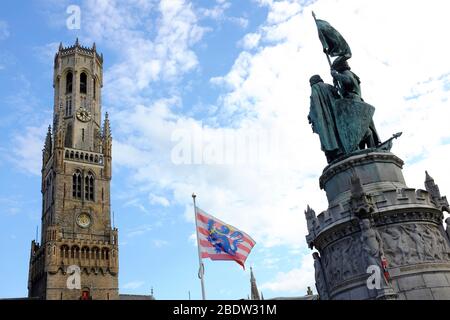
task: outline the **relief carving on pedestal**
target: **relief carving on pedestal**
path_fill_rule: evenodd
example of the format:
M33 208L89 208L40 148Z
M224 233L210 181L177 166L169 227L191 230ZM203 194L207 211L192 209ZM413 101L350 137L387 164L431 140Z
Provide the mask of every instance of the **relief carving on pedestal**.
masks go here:
M386 255L390 266L399 266L423 262L438 261L448 261L450 252L448 244L446 240L438 228L434 225L418 224L406 224L402 225L390 226L381 230L380 233L384 241Z
M361 260L361 244L359 240L356 236L350 236L330 246L325 249L321 259L324 272L325 272L327 280L331 287L342 281L349 279L364 272Z

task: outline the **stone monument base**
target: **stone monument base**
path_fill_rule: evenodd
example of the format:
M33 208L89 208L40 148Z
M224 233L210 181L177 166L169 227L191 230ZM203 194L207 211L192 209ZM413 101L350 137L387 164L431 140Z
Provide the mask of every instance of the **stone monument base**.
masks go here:
M375 151L351 156L326 167L320 179L320 186L326 192L329 205L327 210L316 216L311 208L305 211L309 233L306 237L308 245L316 248L319 254L315 256L316 286L322 299L450 299L450 240L443 226L443 210L448 210L448 204L445 197L441 197L437 186L427 174L426 190L407 188L402 171L403 161L392 153ZM370 280L381 280L378 287L369 284Z

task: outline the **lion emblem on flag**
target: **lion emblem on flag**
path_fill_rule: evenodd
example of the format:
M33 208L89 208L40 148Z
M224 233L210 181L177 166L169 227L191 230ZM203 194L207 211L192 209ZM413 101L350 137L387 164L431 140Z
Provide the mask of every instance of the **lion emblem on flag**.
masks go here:
M242 233L233 229L226 225L216 226L216 222L211 218L208 222L208 227L209 235L207 239L214 247L217 253L224 252L233 256L235 256L238 249L238 244L242 242L244 237Z

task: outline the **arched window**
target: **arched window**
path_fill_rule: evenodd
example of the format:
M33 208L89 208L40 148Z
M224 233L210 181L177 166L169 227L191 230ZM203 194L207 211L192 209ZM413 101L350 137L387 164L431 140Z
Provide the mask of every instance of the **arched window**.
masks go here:
M66 116L68 116L72 115L72 101L71 96L67 96L69 97L66 97Z
M81 199L81 182L82 184L81 172L77 170L73 175L73 197L79 199Z
M93 253L91 255L92 259L98 259L100 258L100 254L99 249L98 247L93 247L91 252Z
M85 94L87 93L87 77L86 73L82 72L80 75L80 93Z
M63 245L63 247L62 245L60 249L61 257L62 258L67 258L69 257L68 253L69 251L69 247L67 245Z
M94 178L93 174L89 172L85 178L85 200L92 201L94 201Z
M90 257L90 252L89 248L85 246L85 247L82 248L82 258L85 259L89 259Z
M80 257L80 250L78 246L73 246L72 249L72 258L74 258L79 259Z
M93 98L95 101L96 97L96 82L97 84L95 77L93 80Z
M68 94L72 93L73 77L73 76L72 72L68 72L66 76L66 94Z

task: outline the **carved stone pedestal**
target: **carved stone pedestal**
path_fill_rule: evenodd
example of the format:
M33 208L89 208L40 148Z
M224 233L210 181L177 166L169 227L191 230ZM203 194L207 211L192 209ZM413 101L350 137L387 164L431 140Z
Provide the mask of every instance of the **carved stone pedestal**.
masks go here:
M328 209L317 216L310 207L305 211L309 234L305 237L311 249L315 247L320 255L315 254L316 286L322 299L450 299L450 241L443 227L443 210L449 211L446 198L440 196L438 188L427 174L426 190L408 188L402 174L403 161L390 152L367 152L358 155L354 155L326 167L320 179L320 187L326 191L329 204ZM367 283L372 280L380 280L377 288Z

